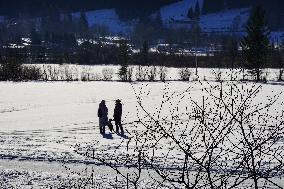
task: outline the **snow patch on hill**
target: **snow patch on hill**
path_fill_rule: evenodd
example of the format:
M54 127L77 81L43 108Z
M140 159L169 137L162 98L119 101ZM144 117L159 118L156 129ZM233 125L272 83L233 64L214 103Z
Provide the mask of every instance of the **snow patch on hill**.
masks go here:
M271 32L270 36L270 40L276 45L280 45L284 39L284 32L278 31L276 32Z
M201 16L200 23L202 30L207 31L227 31L231 29L236 31L242 31L249 17L250 10L247 8L243 9L239 9L229 10L223 12L211 14L209 14Z
M173 20L178 20L186 18L187 16L188 11L190 7L194 8L197 1L198 0L185 0L166 6L162 7L160 10L162 18L162 20L166 23L170 22ZM201 8L203 4L203 0L199 0L200 6Z
M131 24L124 22L120 21L120 20L115 10L116 9L103 9L105 10L100 10L90 11L86 12L86 16L90 27L95 26L104 26L108 28L111 33L127 33L132 29ZM74 16L78 18L79 18L80 14L81 13L75 13Z
M238 30L243 30L244 26L249 18L249 8L242 9L228 10L222 12L211 14L201 15L199 24L203 31L211 32L216 31L228 31L229 29ZM187 16L188 11L191 6L194 10L197 0L185 0L178 2L161 8L160 12L161 12L162 19L165 24L176 27L181 27L190 28L192 23L192 22ZM198 0L201 8L203 5L203 0Z

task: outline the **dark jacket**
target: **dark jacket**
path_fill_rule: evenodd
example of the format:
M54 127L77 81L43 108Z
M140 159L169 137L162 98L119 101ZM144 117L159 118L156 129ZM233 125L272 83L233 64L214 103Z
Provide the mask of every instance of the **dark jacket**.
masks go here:
M117 102L115 106L114 113L114 117L113 115L114 119L119 120L117 119L121 119L122 115L122 104L119 102Z
M108 123L108 108L106 107L107 106L101 103L99 106L98 113L99 121L99 125L102 126L106 126Z

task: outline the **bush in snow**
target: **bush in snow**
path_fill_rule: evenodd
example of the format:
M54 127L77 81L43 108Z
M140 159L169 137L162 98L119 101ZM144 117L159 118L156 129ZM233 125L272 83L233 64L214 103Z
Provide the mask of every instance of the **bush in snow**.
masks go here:
M61 74L62 78L62 80L71 81L75 80L73 77L72 68L69 66L67 65L63 65L65 66L60 66L61 69L63 73Z
M20 72L22 72L21 77L22 79L20 80L27 80L32 81L43 80L43 74L40 68L35 66L26 66L26 65L22 67L22 71Z
M283 76L284 70L282 69L280 69L279 72L278 81L283 81Z
M215 81L219 81L218 82L222 81L222 70L220 69L212 69L212 71L211 71L214 77Z
M148 80L151 81L155 81L157 74L157 68L154 66L149 67L147 68L147 72Z
M159 68L159 77L161 81L165 82L166 81L167 73L167 68L163 66Z
M54 81L59 80L59 76L60 74L59 70L54 67L50 65L49 64L46 68L47 72L46 72L48 76L48 79Z
M102 75L99 73L93 73L95 74L91 74L90 80L93 81L99 81L103 79Z
M129 67L127 73L127 78L129 82L131 82L133 78L133 67Z
M20 81L21 79L22 64L20 63L20 59L17 57L6 57L8 58L3 58L1 62L2 64L0 66L0 79L3 80Z
M90 78L91 74L90 73L91 71L89 67L85 67L85 65L82 69L81 74L81 81L90 81Z
M102 70L102 74L103 80L108 81L112 80L114 72L114 70L110 68L105 68Z
M122 65L119 70L118 74L122 82L123 81L128 81L128 65Z
M145 68L140 65L138 66L137 66L136 70L136 74L135 74L137 82L138 81L145 81L146 80L146 76L147 76Z
M192 74L191 70L188 68L180 68L178 71L179 76L182 81L189 81L190 77Z
M10 57L3 60L2 64L0 64L0 80L5 81L21 81L42 80L43 78L43 74L40 68L36 66L32 65L23 65L19 62L20 60L16 57Z

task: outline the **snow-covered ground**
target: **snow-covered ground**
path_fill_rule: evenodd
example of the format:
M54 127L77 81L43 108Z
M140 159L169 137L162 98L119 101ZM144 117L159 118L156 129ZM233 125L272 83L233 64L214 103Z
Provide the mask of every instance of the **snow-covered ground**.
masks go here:
M209 86L206 82L195 82L143 83L97 82L28 82L24 83L2 82L0 84L0 160L0 182L4 188L14 187L17 188L47 188L51 185L58 187L63 183L67 183L70 177L83 177L71 171L84 170L85 164L91 162L73 151L79 146L84 147L93 147L107 158L113 155L120 155L125 153L125 151L116 151L115 148L121 144L127 137L121 136L111 133L104 137L99 134L97 111L98 105L103 98L106 102L109 109L109 116L112 117L114 106L114 101L121 98L123 105L123 119L124 127L127 129L126 136L130 137L132 132L142 130L133 124L137 120L137 107L138 105L136 95L143 99L143 104L151 114L155 114L162 101L166 89L169 93L180 94L191 86L191 98L199 100L204 93L203 89ZM279 82L277 85L265 84L257 84L263 87L257 99L264 99L268 96L284 92L283 86ZM98 182L103 182L106 178L101 176L104 170L108 172L105 168L97 165L95 174ZM170 104L161 113L166 117L169 113L168 108L172 108ZM283 110L283 104L279 103L276 107L277 110ZM70 169L65 169L62 162L67 162ZM282 176L278 182L284 187ZM278 102L284 102L283 94ZM170 167L175 165L171 163L163 166ZM188 101L183 101L182 106L185 107ZM210 86L218 84L213 82L209 82ZM249 83L245 86L251 86L255 84ZM239 86L243 83L235 83ZM176 163L175 159L171 159Z

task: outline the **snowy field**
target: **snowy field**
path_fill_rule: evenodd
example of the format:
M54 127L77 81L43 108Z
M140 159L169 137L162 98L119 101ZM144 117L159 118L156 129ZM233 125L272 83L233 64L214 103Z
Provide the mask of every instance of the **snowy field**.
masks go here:
M98 163L89 160L73 151L79 146L93 146L106 159L126 152L113 150L134 133L132 132L143 130L133 123L138 120L137 111L138 106L137 95L142 99L142 103L150 114L155 115L163 100L166 91L172 94L181 94L190 87L190 97L200 103L203 90L211 85L219 85L215 82L174 82L164 83L160 82L154 83L130 83L94 81L96 82L28 82L22 83L0 82L0 179L0 183L3 188L47 188L51 186L58 188L62 187L62 183L68 183L69 178L82 176L71 171L80 171L84 172L85 164L94 163L96 168L95 175L96 181L101 184L108 180L102 176L105 172L110 173L111 171ZM97 110L99 104L102 99L106 100L110 118L113 113L115 99L121 99L124 107L123 120L124 127L127 129L126 136L121 136L111 133L104 137L99 134ZM263 86L255 102L259 102L271 95L280 94L284 89L281 83L257 84ZM284 96L281 95L275 107L275 114L283 109ZM167 104L160 113L161 117L166 118L169 114L172 104ZM280 175L276 181L284 187L284 178ZM171 168L174 164L174 159L163 166ZM185 108L188 104L183 100L181 108ZM245 87L251 87L254 83L247 83ZM65 168L63 162L67 162L69 169ZM224 82L224 88L230 84ZM238 85L245 85L242 83L234 83ZM162 151L159 155L164 156Z

